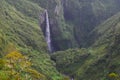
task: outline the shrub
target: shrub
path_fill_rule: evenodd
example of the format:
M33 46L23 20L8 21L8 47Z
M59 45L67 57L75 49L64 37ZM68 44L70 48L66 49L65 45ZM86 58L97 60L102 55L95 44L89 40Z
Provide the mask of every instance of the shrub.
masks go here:
M32 64L29 60L29 58L23 55L19 52L18 51L15 51L11 52L4 57L0 59L0 70L1 68L0 73L0 80L30 80L28 79L37 80L45 80L45 76L37 71L31 67L32 65Z

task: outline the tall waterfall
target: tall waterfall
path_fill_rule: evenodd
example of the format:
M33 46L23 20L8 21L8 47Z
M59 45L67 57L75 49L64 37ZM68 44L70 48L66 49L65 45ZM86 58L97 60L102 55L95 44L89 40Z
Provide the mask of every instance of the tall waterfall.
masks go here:
M51 53L52 52L51 41L51 40L50 27L48 14L47 10L45 10L46 25L45 36L48 47L48 49Z

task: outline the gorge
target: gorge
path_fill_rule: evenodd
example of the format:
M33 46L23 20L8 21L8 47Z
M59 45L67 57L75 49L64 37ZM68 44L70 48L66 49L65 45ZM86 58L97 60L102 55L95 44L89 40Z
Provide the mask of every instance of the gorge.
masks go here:
M119 80L120 78L120 23L120 0L1 0L0 5L0 80L17 80L15 79L24 80L81 80ZM11 70L14 73L10 73ZM25 67L24 69L23 71L23 67ZM10 55L7 57L5 56Z

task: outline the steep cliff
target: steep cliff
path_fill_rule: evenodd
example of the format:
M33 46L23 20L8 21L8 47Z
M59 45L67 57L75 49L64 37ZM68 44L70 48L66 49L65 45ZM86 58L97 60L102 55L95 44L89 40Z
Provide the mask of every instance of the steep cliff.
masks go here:
M77 1L71 0L54 0L48 1L44 0L30 0L38 4L43 8L48 10L50 20L51 32L52 41L53 47L55 51L68 49L69 48L83 47L87 47L87 46L91 45L91 43L87 43L86 45L86 42L89 38L88 34L97 26L115 14L120 11L119 0L108 0L104 1L98 0L84 0L86 1L80 0L75 0Z
M115 14L120 11L119 4L119 0L105 0L107 1L99 0L75 0L77 1L71 0L62 0L64 8L64 17L66 21L73 24L74 25L73 30L76 42L77 41L79 45L79 47L83 46L85 47L89 45L87 43L87 45L85 44L89 33L97 26L101 23L103 22L111 16Z

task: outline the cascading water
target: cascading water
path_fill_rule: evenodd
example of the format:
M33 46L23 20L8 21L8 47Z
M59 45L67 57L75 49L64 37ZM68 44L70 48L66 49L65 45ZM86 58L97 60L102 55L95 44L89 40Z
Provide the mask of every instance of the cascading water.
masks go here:
M51 53L52 52L51 41L51 40L50 27L48 14L47 10L45 10L46 23L46 27L45 36L48 47L48 49Z

